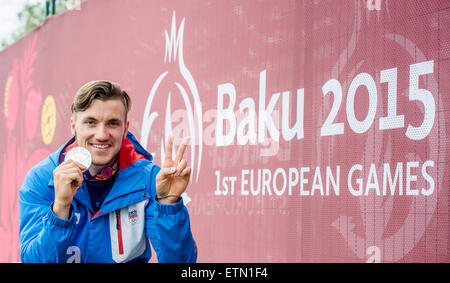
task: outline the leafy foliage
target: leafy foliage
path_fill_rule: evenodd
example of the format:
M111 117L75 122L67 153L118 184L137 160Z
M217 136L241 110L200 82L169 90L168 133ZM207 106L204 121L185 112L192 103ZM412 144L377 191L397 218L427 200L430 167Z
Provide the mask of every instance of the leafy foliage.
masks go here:
M11 36L8 38L4 38L0 43L0 50L13 43L43 23L46 17L46 1L43 0L36 3L26 3L23 7L18 13L17 16L21 24L13 31L11 31ZM55 13L60 13L68 9L68 2L72 2L74 1L60 0L56 0Z

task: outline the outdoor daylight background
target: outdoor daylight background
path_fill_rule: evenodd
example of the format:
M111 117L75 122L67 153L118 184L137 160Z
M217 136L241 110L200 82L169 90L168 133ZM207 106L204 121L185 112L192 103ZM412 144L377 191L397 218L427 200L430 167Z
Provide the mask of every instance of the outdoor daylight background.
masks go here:
M159 165L163 159L164 143L172 133L177 147L183 136L190 136L190 143L184 155L192 169L191 180L186 191L192 232L198 246L198 262L450 262L450 0L110 0L56 1L55 13L41 1L0 0L0 262L20 262L18 193L27 171L70 139L70 106L77 90L88 81L103 79L118 82L132 98L129 129Z

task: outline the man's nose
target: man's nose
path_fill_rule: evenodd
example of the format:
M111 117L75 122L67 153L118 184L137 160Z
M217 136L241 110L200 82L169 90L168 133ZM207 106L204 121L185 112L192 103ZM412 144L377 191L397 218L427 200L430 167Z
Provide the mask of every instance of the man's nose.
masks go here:
M109 133L107 128L106 125L101 124L97 129L95 135L96 139L101 140L107 140L109 137Z

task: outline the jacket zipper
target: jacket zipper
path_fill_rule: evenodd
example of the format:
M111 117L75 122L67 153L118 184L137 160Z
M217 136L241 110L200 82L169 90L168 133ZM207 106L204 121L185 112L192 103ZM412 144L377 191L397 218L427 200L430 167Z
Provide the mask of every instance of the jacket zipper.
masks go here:
M115 212L116 216L116 225L118 240L118 244L119 254L122 255L124 254L123 247L122 232L121 227L120 210L116 210Z

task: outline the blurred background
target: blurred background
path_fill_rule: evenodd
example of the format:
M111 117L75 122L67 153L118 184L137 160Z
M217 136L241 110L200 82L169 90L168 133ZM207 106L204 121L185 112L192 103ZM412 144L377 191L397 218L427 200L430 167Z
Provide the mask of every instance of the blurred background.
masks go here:
M73 9L83 1L81 0L0 0L0 51L2 50L22 37L27 33L44 22L45 18L50 15L62 12L68 9Z

